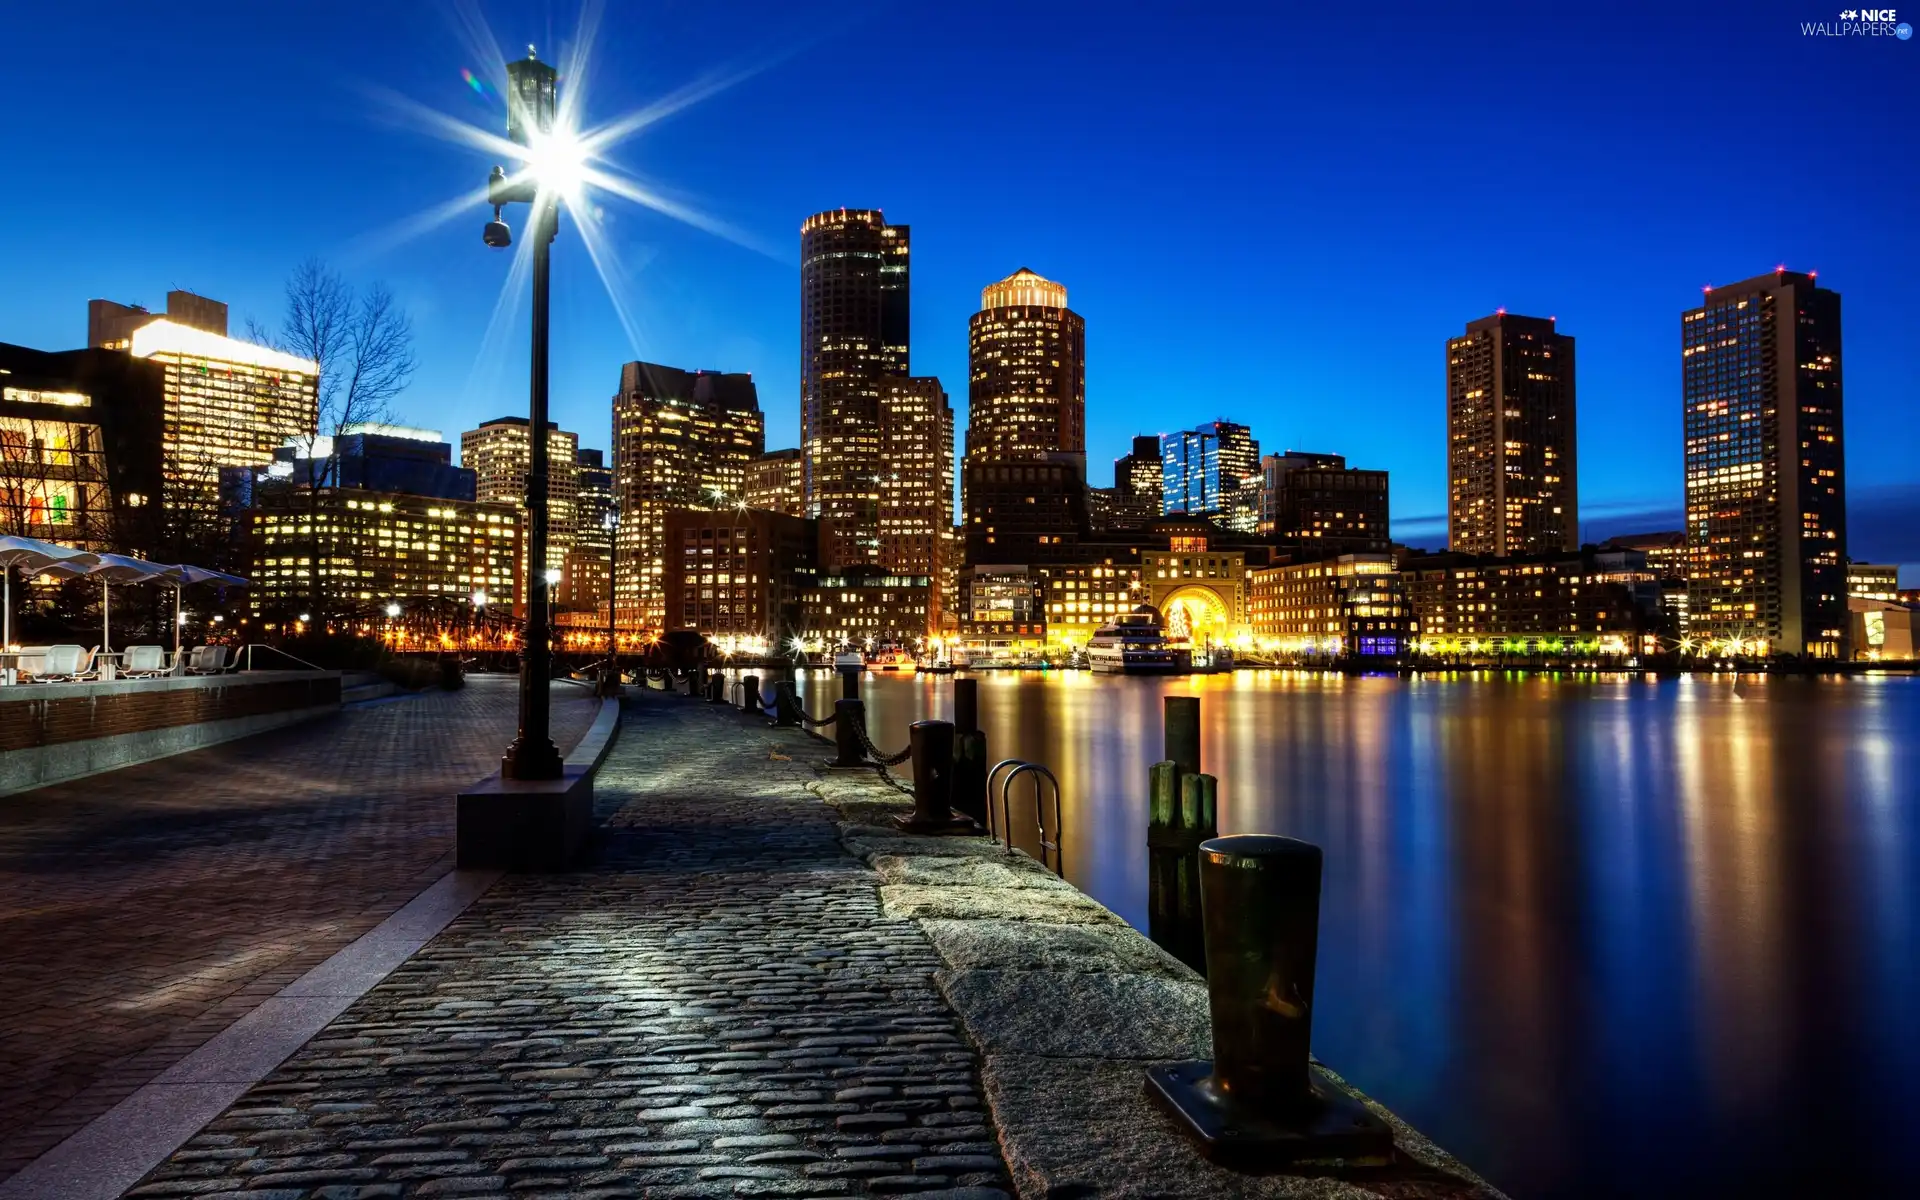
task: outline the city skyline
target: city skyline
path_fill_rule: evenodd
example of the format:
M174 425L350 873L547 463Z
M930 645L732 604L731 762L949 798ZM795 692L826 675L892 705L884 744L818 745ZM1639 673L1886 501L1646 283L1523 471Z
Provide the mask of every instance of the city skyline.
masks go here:
M1675 13L1644 34L1559 25L1572 18L1532 12L1515 45L1578 40L1558 80L1506 63L1494 83L1504 90L1534 86L1558 124L1583 129L1580 149L1558 151L1551 194L1496 202L1491 214L1556 237L1508 247L1489 233L1472 256L1441 230L1461 220L1461 203L1428 190L1391 208L1359 194L1449 178L1447 128L1489 98L1485 89L1448 83L1417 113L1403 83L1288 128L1306 143L1282 175L1233 153L1255 117L1288 111L1343 72L1376 82L1421 59L1418 42L1465 37L1417 13L1370 33L1362 56L1321 16L1300 27L1333 51L1324 66L1296 62L1291 38L1246 61L1262 82L1245 115L1233 116L1224 84L1197 82L1158 114L1119 105L1090 65L1064 61L1079 149L1041 165L1050 209L1073 217L1035 221L966 187L937 186L933 166L956 138L1005 135L1029 159L1042 143L991 111L914 130L936 104L918 92L876 119L907 146L867 163L854 148L808 138L804 170L776 143L796 122L780 106L798 75L778 54L802 36L769 15L765 37L734 56L764 70L649 133L643 164L774 255L638 215L616 223L643 342L630 345L574 237L563 227L556 269L555 419L590 445L607 445L606 371L635 358L752 372L763 396L771 447L797 444L799 391L793 354L793 221L830 205L868 203L916 226L914 367L961 398L967 316L981 287L1021 265L1070 282L1088 323L1087 455L1101 463L1123 454L1133 433L1167 432L1218 416L1250 424L1269 449L1334 446L1394 475L1397 537L1433 547L1445 539L1444 401L1430 346L1494 307L1553 315L1581 336L1580 493L1586 535L1677 524L1682 502L1680 399L1672 315L1698 302L1699 289L1786 266L1818 270L1848 297L1849 406L1856 420L1890 428L1850 457L1850 539L1857 557L1920 563L1906 464L1920 448L1899 414L1912 404L1920 363L1901 337L1914 250L1874 231L1893 227L1912 171L1858 120L1867 110L1896 118L1911 94L1890 84L1914 46L1802 39L1795 23L1809 14L1782 6L1728 20ZM15 200L25 217L89 236L20 240L15 258L32 285L0 301L9 340L54 350L81 345L81 300L151 301L172 285L227 299L237 320L273 317L286 271L310 252L336 259L357 279L390 279L421 326L422 373L399 407L415 423L458 430L512 408L521 390L519 336L510 325L475 358L506 272L477 245L478 208L415 240L388 246L378 235L473 170L476 154L390 127L358 87L371 83L480 124L498 117L459 82L459 67L482 65L438 17L411 15L347 37L319 30L300 70L315 86L291 93L250 63L249 34L191 15L175 27L133 16L110 31L98 61L68 65L36 87L63 104L28 134L30 151L70 178L80 195L43 215L38 197ZM232 146L236 164L251 164L247 220L215 231L228 202L216 176L166 178L158 196L109 203L98 169L52 145L102 102L74 91L123 92L99 71L134 51L189 45L233 60L227 95L296 128L312 122L311 149L379 183L346 196L312 185L266 138ZM1813 165L1840 188L1780 184L1739 213L1699 219L1712 184L1779 131L1704 147L1667 117L1699 84L1757 58L1793 64L1810 82L1790 130L1816 136ZM1180 210L1219 236L1139 240L1172 201L1172 183L1134 175L1147 152L1208 184L1206 201ZM1144 16L1094 38L1088 49L1125 63L1149 34L1173 66L1199 53L1192 31L1138 28ZM932 15L916 16L954 79L994 68L999 52ZM1245 375L1244 399L1168 404L1164 390L1197 360ZM615 116L687 81L663 71L640 81L595 80L594 116ZM698 148L724 134L777 183L763 189L713 165ZM1350 321L1385 282L1425 275L1386 325ZM1614 104L1609 54L1649 79L1646 95ZM693 45L717 32L685 15L644 34ZM1167 305L1162 281L1178 268L1205 304ZM28 46L63 36L62 14L29 15ZM1622 182L1607 149L1630 139L1643 170ZM1361 437L1339 431L1343 413L1363 405L1378 416ZM856 51L868 34L852 28L817 34L832 48ZM485 16L502 39L525 17L501 6ZM643 31L604 29L602 62ZM1121 132L1144 118L1149 136L1136 147ZM1536 114L1518 127L1532 137L1548 118ZM29 56L28 81L54 68Z

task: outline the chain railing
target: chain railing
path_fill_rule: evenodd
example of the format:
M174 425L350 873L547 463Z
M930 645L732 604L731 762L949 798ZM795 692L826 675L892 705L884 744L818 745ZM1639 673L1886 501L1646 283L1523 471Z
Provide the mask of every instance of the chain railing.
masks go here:
M880 752L871 740L863 722L855 724L854 728L865 752L876 764L886 768L905 762L911 755L912 749L911 743L897 754L887 755Z

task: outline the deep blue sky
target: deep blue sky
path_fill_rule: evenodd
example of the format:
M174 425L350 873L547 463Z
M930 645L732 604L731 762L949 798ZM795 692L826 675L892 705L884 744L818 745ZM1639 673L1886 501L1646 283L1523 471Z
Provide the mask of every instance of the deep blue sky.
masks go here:
M827 206L876 206L913 227L914 369L942 377L964 420L966 324L982 285L1025 265L1064 282L1088 326L1088 431L1095 483L1129 437L1223 416L1252 423L1264 447L1333 450L1391 473L1397 530L1432 544L1444 506L1443 341L1495 307L1557 317L1579 341L1580 487L1590 531L1676 521L1680 495L1679 316L1702 288L1787 266L1813 270L1844 295L1848 453L1856 557L1920 562L1920 337L1916 337L1919 40L1805 38L1799 22L1835 19L1834 3L1613 6L1266 5L1230 8L978 1L946 5L610 4L596 49L588 121L615 117L713 72L760 70L624 145L617 161L746 234L765 254L615 201L607 214L641 341L631 344L575 236L556 245L554 391L557 419L603 446L619 364L632 358L755 374L773 447L797 442L797 240L801 218ZM9 13L7 175L0 225L0 339L53 349L82 344L88 297L159 305L172 285L228 300L236 317L277 318L284 275L309 254L398 290L416 321L421 370L400 415L449 433L524 406L525 304L507 336L482 344L509 263L480 244L481 208L398 246L380 232L483 181L491 158L395 122L368 89L379 86L488 128L502 120L459 76L485 66L451 3L248 3L14 5ZM482 17L508 51L569 40L577 5L487 3Z

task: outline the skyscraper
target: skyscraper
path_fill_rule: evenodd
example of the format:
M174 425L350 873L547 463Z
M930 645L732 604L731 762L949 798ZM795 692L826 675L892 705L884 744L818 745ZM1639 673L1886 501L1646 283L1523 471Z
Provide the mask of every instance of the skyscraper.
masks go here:
M1496 556L1579 549L1578 528L1574 338L1557 332L1554 320L1500 313L1468 323L1464 334L1447 342L1449 548L1456 552Z
M1840 296L1804 273L1781 271L1706 291L1702 305L1683 314L1682 329L1689 632L1695 636L1764 641L1767 651L1824 658L1844 657L1848 625L1846 570L1847 551Z
M944 606L943 577L953 555L952 527L954 478L953 415L947 395L936 377L890 378L882 399L881 420L882 468L880 478L880 565L894 572L933 578L928 614L935 632Z
M801 328L802 448L807 515L830 519L825 566L876 564L880 561L881 410L886 380L909 374L909 226L888 224L879 210L839 209L812 215L802 225Z
M524 509L527 474L531 465L531 438L528 418L507 416L484 422L476 429L462 432L460 442L462 466L475 471L477 500L482 503L511 503ZM550 425L548 431L548 525L547 560L542 569L564 570L575 534L578 484L578 435Z
M965 449L969 461L998 462L1055 453L1084 454L1085 369L1084 362L1085 320L1068 308L1066 288L1025 268L983 289L981 308L969 321L969 419Z
M591 611L605 606L611 585L612 533L607 521L615 509L612 471L606 465L603 450L580 448L576 455L577 490L573 541L569 551L561 596L564 604L579 611Z
M667 513L673 510L741 505L749 466L764 450L764 422L751 376L743 373L691 372L645 362L631 362L623 366L619 391L613 399L614 487L620 515L615 593L620 612L636 615L643 625L659 629L664 615L663 563Z
M1250 533L1257 528L1259 515L1260 467L1259 445L1246 425L1220 420L1161 437L1162 505L1165 515L1206 516L1231 529Z

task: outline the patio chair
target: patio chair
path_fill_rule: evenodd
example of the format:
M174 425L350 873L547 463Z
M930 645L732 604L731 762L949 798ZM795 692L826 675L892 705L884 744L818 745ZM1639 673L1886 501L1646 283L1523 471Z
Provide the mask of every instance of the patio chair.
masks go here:
M65 682L82 680L89 677L85 668L90 664L91 656L86 649L78 645L56 645L45 648L41 669L34 674L37 682Z
M165 650L159 645L134 645L126 649L120 673L122 677L134 679L149 679L165 674L167 670Z
M223 673L226 669L228 648L223 645L207 645L193 648L187 670L189 675L211 675Z
M17 657L15 661L16 677L19 681L24 682L35 679L44 674L44 657L48 647L44 646L22 646L16 651Z

